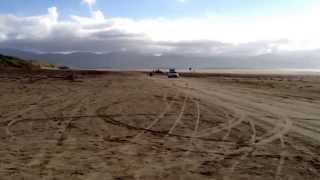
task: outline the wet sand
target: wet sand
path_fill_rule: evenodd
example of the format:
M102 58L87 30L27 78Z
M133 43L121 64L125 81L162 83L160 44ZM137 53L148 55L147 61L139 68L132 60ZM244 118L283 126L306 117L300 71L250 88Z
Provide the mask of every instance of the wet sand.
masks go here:
M29 75L22 73L0 73L0 179L69 179L73 180L128 179L198 179L239 180L255 179L260 180L295 180L306 179L317 180L320 176L320 76L307 74L291 75L282 74L275 75L250 73L246 74L187 74L179 79L169 79L164 76L158 75L151 77L139 72L95 73L77 73L75 81L67 77L68 73L57 71L51 71L46 73Z

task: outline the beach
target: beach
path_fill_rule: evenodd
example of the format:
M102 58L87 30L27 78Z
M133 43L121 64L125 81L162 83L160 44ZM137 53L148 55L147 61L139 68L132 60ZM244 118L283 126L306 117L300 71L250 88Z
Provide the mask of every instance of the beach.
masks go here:
M40 72L0 72L0 179L57 179L80 180L121 179L121 180L180 179L186 180L191 179L242 180L252 179L259 180L297 180L304 179L317 180L320 176L320 75L316 73L281 73L250 71L227 71L209 72L183 73L181 78L169 79L165 75L157 74L150 76L144 72L49 71L45 70Z

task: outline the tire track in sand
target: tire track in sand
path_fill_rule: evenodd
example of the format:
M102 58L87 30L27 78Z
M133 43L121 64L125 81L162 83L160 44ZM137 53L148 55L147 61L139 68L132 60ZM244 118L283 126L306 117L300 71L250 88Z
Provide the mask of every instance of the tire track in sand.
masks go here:
M199 129L201 113L200 110L200 103L198 101L194 101L195 104L197 108L195 109L197 109L197 113L195 126L193 134L190 139L190 144L188 149L189 149L186 153L186 155L188 155L192 149L193 148L191 148L194 142L194 137L195 139L197 132L198 134L198 129Z
M287 117L280 114L276 114L279 118L280 122L276 124L275 128L271 131L272 133L272 135L268 137L263 136L255 145L256 146L261 146L266 145L278 139L280 140L280 145L281 151L279 155L280 155L279 162L276 168L275 176L275 180L281 179L281 174L283 170L283 167L285 163L285 157L287 153L285 149L286 145L285 144L284 135L288 133L290 130L292 126L292 121ZM270 133L269 131L268 136Z
M220 126L212 128L208 130L205 130L208 132L202 132L197 134L197 137L204 137L219 133L220 132L231 129L239 125L243 122L245 116L243 115L245 114L239 113L239 118L235 118L235 120L230 123L224 124Z
M285 158L287 153L285 149L286 146L285 143L283 136L289 131L292 125L292 121L289 118L285 117L284 122L284 126L281 128L284 130L281 130L272 137L270 139L276 138L277 134L278 135L281 143L281 149L279 163L276 169L275 178L275 180L282 179L281 176L282 170L283 172L283 167L285 162Z
M160 114L156 119L155 117L154 121L153 121L144 129L147 129L138 134L134 137L131 139L134 141L138 139L144 134L146 130L149 130L162 119L164 118L164 117L171 108L171 107L173 104L175 100L175 98L177 98L179 94L178 92L172 99L169 103L168 101L167 104L165 108Z
M256 143L252 143L252 146L254 147L258 146L262 146L270 143L277 139L281 140L280 141L281 149L280 155L279 162L276 168L275 176L275 180L276 180L280 179L283 168L285 161L285 157L287 153L285 150L285 142L283 137L290 129L292 124L291 120L285 117L284 116L284 121L281 122L281 121L276 125L280 127L280 128L275 127L280 130L279 131L268 137L263 139ZM246 159L250 153L250 151L246 152L241 156L239 161L237 161L231 166L230 171L230 176L233 172L234 174L235 169L240 163L242 161ZM256 135L253 133L257 131L253 129L255 124L249 123L253 125L251 125L253 132L252 139L251 143L252 142L256 142L252 140L255 138ZM228 178L229 177L224 178L227 180ZM255 149L253 148L251 150L252 151Z
M241 156L239 160L235 161L232 165L229 171L228 175L223 178L224 180L228 180L230 176L234 173L236 169L241 163L243 161L247 159L249 155L250 154L254 151L253 147L252 149L249 149L248 152L246 152ZM255 125L252 120L248 120L249 123L252 131L252 134L250 142L253 146L255 144L256 134L256 130Z
M10 141L14 140L15 136L14 133L11 132L10 128L21 121L24 121L24 119L15 119L17 120L12 120L8 121L8 123L6 127L6 134L10 137ZM42 102L40 103L45 104L47 103L55 100L54 97L48 98L44 100L43 99L43 95L45 94L40 94L42 95L38 97L39 99L35 102ZM24 114L35 110L36 108L34 107L29 107L20 111L18 117ZM71 92L70 90L66 92L61 92L61 93L57 95L59 95L68 97ZM6 118L7 120L9 119L17 116L18 115L14 114ZM42 112L46 112L44 111L43 110L43 106L42 108L41 106L37 108ZM43 114L48 118L47 112ZM31 131L32 131L32 129L28 129ZM61 109L63 109L62 107Z
M252 120L248 120L252 131L251 141L250 139L251 144L255 144L256 143L256 139L257 133L255 126L256 126L254 122Z
M56 154L52 155L48 152L48 148L49 149L57 152L58 148L62 148L63 143L66 139L68 135L67 133L69 132L73 122L77 120L81 119L81 116L76 117L75 115L75 117L67 118L67 122L63 123L62 127L59 127L54 136L55 138L50 144L46 146L42 146L38 153L31 159L27 165L30 167L34 167L35 166L40 167L40 171L43 172L41 171L49 170L48 175L49 173L49 177L52 170L47 168L47 167L52 160L54 158L59 156ZM73 103L73 98L68 99L69 103L65 106L63 108L59 108L59 110L55 110L56 114L57 113L66 109L72 108L73 109L69 111L72 116L73 116L83 107L83 103L84 101L88 102L87 95L85 95L79 100ZM61 114L60 120L62 121L66 120L65 119L62 111ZM53 119L59 119L59 117L57 117ZM50 117L47 118L51 119Z
M283 136L289 132L292 126L292 124L291 120L287 117L283 116L282 114L276 113L276 116L279 116L281 120L276 125L275 129L270 134L270 136L265 136L256 143L255 143L253 147L247 150L254 149L255 146L262 146L270 143L278 139L280 140L282 150L280 154L280 158L279 163L277 167L275 178L276 180L280 177L284 164L285 156L286 152L284 150L285 146L285 142ZM262 105L258 103L254 103L246 100L242 103L246 103L246 105L250 105L252 107L257 107L260 109L266 110L266 108L268 113L274 114L274 112L278 112L279 111L275 108L267 105ZM228 99L229 97L224 94L219 93L217 94L213 94L208 92L208 96L209 94L216 95L219 99L219 97ZM255 142L256 140L256 133L253 133L252 139L251 142ZM247 156L248 152L249 151L245 151L243 152L247 152L242 156L240 160L245 159ZM231 166L231 170L234 171L234 167L236 167L238 163L237 161L232 168ZM252 122L250 124L251 128L252 127L253 131L256 132ZM216 129L213 129L212 133L216 132L220 131ZM207 134L200 134L203 135L209 135L209 133ZM243 118L244 114L242 113L241 113ZM225 126L222 128L225 129ZM230 124L229 127L227 128L230 128Z
M226 141L228 137L229 137L231 132L233 128L232 125L232 118L230 119L229 117L228 120L228 124L227 122L228 129L226 135L222 138L224 142L225 141ZM228 116L228 114L225 115Z
M172 126L169 131L167 135L166 136L166 137L172 134L174 130L179 123L181 123L181 120L184 114L187 100L188 100L188 96L186 94L185 96L182 107L179 114L178 118L177 118Z
M229 171L228 175L223 177L223 180L229 180L230 176L235 172L236 168L240 165L241 161L244 161L249 156L250 152L248 152L250 151L246 152L241 156L239 160L234 162L231 167Z
M187 81L182 81L188 85L186 87L177 85L177 87L181 88L182 89L186 89L185 93L190 94L190 91L192 96L193 93L191 91L195 91L200 92L201 96L205 98L205 99L209 97L203 95L210 95L211 99L213 95L215 104L219 104L222 108L227 109L223 111L225 115L228 119L228 123L226 123L220 126L211 128L212 129L206 129L205 132L199 132L197 136L198 138L200 137L204 137L212 135L227 130L227 133L225 137L228 137L231 130L233 128L241 124L242 123L245 116L244 115L239 109L225 102L226 99L221 97L218 95L214 93L208 93L192 87L190 87L190 83ZM233 114L237 115L235 116L230 121L231 116L229 115ZM194 95L196 96L200 95L198 93ZM230 110L232 113L230 114Z
M264 138L255 144L258 146L260 146L268 144L272 142L277 139L280 139L281 145L282 147L285 146L284 139L283 141L283 136L289 132L292 126L292 122L289 118L284 116L279 116L281 117L279 118L284 120L280 120L276 127L278 130L277 132L268 137ZM278 128L279 127L281 128Z

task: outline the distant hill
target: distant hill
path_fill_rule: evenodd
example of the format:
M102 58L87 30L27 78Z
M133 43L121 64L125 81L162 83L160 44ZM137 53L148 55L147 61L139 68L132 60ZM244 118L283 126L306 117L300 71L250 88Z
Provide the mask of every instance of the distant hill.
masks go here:
M33 65L29 62L16 57L1 55L0 53L0 67L5 68L14 68L25 69L33 67Z
M55 66L46 62L47 61L33 60L24 60L20 58L11 56L3 55L0 54L0 68L7 68L24 69L31 69L29 68L37 69L45 67L54 68Z
M0 53L25 59L34 59L41 60L45 59L50 64L55 64L59 66L67 66L73 68L85 68L100 69L104 68L127 69L139 69L162 68L168 68L173 67L179 69L185 69L192 67L196 69L203 68L284 68L320 68L320 50L307 52L298 52L294 53L290 52L286 53L281 53L267 54L252 56L233 56L230 54L225 54L212 56L202 55L191 55L171 54L169 53L160 55L146 54L135 52L120 52L102 53L98 54L89 52L77 52L65 54L53 53L37 53L12 49L0 49Z
M36 66L42 68L56 68L56 66L47 62L48 61L42 60L30 60L30 63L34 66Z

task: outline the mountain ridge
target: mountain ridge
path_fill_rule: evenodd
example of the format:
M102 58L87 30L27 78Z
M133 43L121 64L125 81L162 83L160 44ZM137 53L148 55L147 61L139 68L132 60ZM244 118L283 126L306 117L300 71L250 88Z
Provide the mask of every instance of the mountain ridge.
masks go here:
M199 68L276 68L320 68L320 57L319 52L306 54L301 53L287 54L266 54L255 56L230 56L226 55L206 56L192 56L173 54L161 54L163 55L144 54L136 52L123 52L97 53L87 52L57 53L38 53L13 49L0 49L0 53L26 59L44 59L52 64L69 66L75 68L86 68L97 69L105 68L128 69L147 69L163 67L167 68L172 67L183 69L187 69L188 67Z

